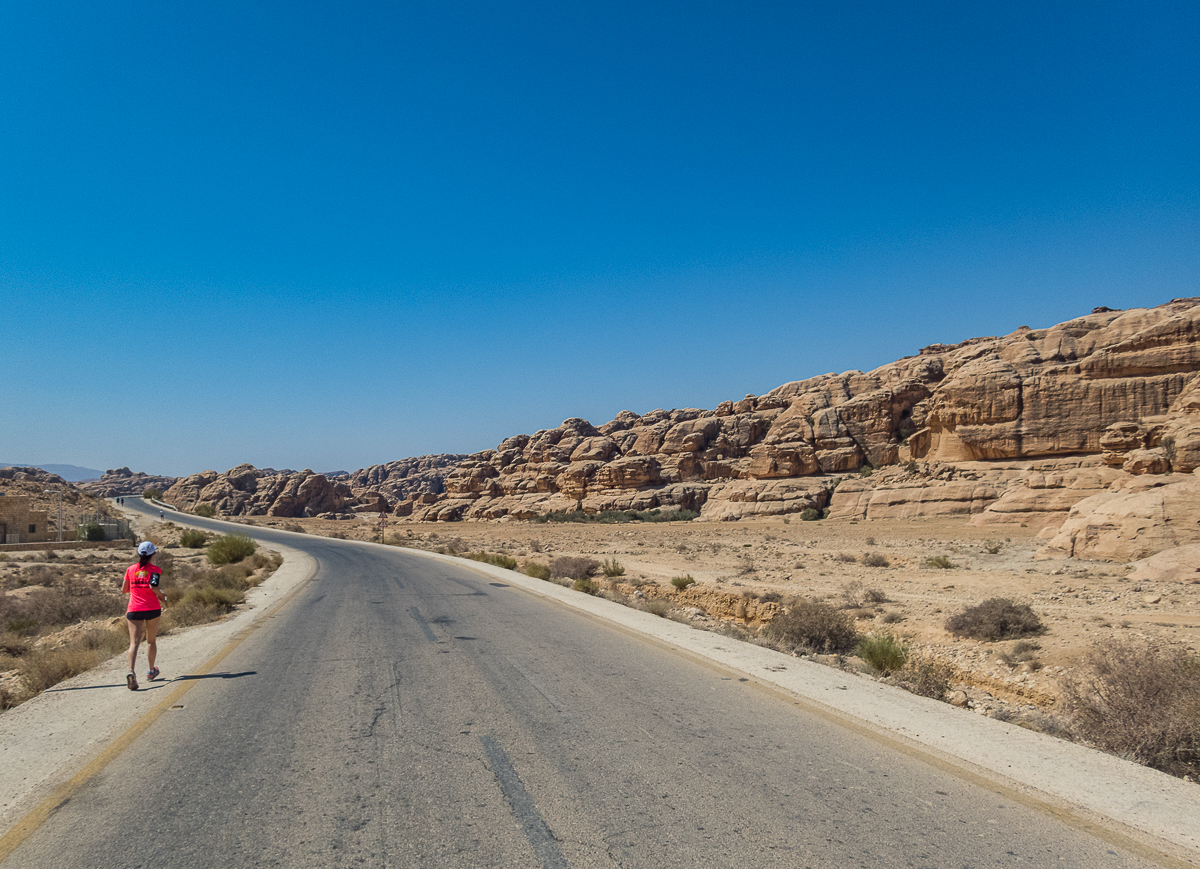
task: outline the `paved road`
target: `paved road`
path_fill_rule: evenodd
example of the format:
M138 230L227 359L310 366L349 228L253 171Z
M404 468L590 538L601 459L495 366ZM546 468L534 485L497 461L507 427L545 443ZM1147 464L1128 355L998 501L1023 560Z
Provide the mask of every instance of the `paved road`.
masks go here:
M4 863L6 867L394 866L399 867L842 867L1136 866L1153 865L1041 813L822 719L738 677L468 569L406 553L317 538L276 535L319 561L316 576L185 696L184 708L164 715L86 785Z

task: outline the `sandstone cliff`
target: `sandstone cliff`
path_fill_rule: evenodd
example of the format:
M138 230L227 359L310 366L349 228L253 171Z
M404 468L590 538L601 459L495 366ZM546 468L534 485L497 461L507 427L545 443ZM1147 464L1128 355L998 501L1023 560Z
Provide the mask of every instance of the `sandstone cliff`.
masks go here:
M381 495L393 504L423 493L440 494L445 492L444 476L468 456L461 454L438 454L400 460L361 469L350 474L347 481L356 496L370 498L373 493Z
M308 470L298 472L288 471L259 470L248 464L242 464L226 472L204 471L179 480L164 493L164 500L182 510L194 510L198 504L209 504L222 515L263 515L285 517L335 516L353 512L354 508L364 506L370 509L379 509L379 502L375 499L364 505L345 482L333 482L324 475Z
M116 469L107 469L99 480L80 483L79 487L98 497L106 498L128 496L139 496L148 488L156 488L164 492L176 483L180 478L150 475L140 472L133 472L127 466Z
M510 437L495 448L468 456L444 470L444 492L408 490L394 513L425 520L516 517L566 510L686 508L716 520L829 508L835 517L874 518L961 515L980 522L1021 522L1057 527L1077 502L1106 490L1118 477L1193 470L1200 458L1200 299L1180 299L1152 309L1103 310L1045 329L1022 327L1009 335L923 348L918 354L868 372L853 371L786 383L766 395L725 402L714 409L657 410L640 415L627 410L599 427L571 418L555 429ZM867 478L843 476L872 468L888 468Z

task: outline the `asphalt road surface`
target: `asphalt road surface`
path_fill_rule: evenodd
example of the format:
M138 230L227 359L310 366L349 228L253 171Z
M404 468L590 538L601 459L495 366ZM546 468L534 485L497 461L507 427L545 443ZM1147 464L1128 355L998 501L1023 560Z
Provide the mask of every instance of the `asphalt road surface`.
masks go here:
M183 708L162 715L124 752L93 777L5 862L5 867L121 867L361 866L382 867L1116 867L1154 865L1049 815L812 714L746 679L465 568L393 549L247 529L249 534L305 550L319 562L317 575L186 694Z

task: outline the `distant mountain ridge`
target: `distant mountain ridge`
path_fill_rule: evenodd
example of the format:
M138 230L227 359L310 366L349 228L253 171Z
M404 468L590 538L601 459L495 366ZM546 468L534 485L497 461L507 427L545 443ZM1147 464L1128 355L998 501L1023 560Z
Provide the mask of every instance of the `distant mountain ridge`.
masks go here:
M0 462L0 467L27 467L38 468L52 474L56 474L69 482L98 479L105 473L101 470L66 464L46 464L23 462Z

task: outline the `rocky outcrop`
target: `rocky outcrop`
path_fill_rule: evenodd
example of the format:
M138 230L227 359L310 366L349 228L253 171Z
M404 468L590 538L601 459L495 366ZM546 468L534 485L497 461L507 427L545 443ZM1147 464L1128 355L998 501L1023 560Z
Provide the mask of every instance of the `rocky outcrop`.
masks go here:
M370 510L378 507L377 499L360 500L346 483L331 481L324 475L308 470L298 472L288 471L259 470L248 464L242 464L224 473L206 471L181 479L164 493L164 500L182 510L194 510L198 504L209 504L221 515L263 515L283 517L310 517L329 513L342 514L364 505Z
M1130 581L1138 583L1177 582L1193 584L1200 583L1200 542L1168 549L1136 562L1132 565L1133 569L1127 577Z
M1200 299L1182 299L1156 308L1120 311L1098 308L1089 315L1046 329L1021 328L1009 335L927 347L918 354L871 371L829 374L785 384L765 395L724 402L714 409L655 410L641 415L626 410L599 427L576 417L554 429L510 437L496 447L441 467L443 489L414 487L398 493L397 515L443 521L470 518L526 518L550 511L667 508L698 509L705 518L735 519L745 516L829 508L833 516L871 519L963 515L982 522L1061 523L1075 503L1109 486L1100 468L1147 476L1194 468L1200 459ZM852 478L833 491L837 476L897 464L906 470L866 481ZM1081 468L1082 457L1092 470L1055 478L1060 471ZM962 469L966 465L1003 467L1003 471Z
M59 475L36 467L20 466L11 466L0 469L0 481L8 481L46 485L54 485L62 487L68 487L72 485Z
M176 483L179 478L151 475L140 472L133 472L127 467L120 468L107 470L99 480L80 483L79 487L98 497L110 498L112 497L139 496L148 488L155 488L164 492Z
M405 501L414 496L427 493L440 494L445 492L445 476L468 456L462 454L438 454L405 459L372 466L353 472L346 481L357 498L377 501L379 496L392 504Z
M1074 506L1058 531L1038 553L1040 558L1074 558L1120 561L1143 559L1172 548L1200 543L1200 472L1182 477L1127 477L1112 486L1109 491L1086 498Z

